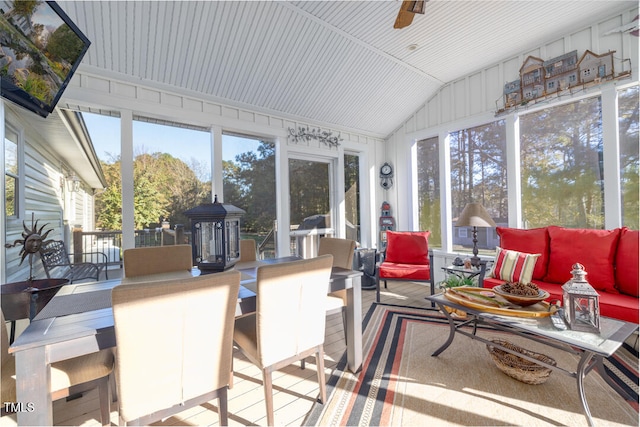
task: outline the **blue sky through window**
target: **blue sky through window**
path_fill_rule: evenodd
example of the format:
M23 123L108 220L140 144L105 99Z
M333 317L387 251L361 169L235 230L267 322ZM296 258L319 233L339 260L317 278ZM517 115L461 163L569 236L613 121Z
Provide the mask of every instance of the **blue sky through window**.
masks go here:
M140 150L151 153L158 152L168 153L190 165L193 159L197 160L206 170L210 170L211 137L209 132L204 132L195 130L135 121L134 126L134 154L139 154ZM83 113L83 117L93 143L96 154L100 160L110 163L120 156L120 123L119 118L89 113ZM235 160L236 155L250 151L255 151L259 144L259 140L227 135L223 135L223 160Z

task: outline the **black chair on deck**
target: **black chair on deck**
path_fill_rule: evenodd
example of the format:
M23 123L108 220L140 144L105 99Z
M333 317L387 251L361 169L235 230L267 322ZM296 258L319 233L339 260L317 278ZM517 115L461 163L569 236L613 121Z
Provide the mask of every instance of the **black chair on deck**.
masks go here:
M99 280L100 273L104 270L106 279L108 279L107 266L107 255L101 252L79 253L75 253L70 255L83 257L87 255L91 257L89 259L98 261L100 262L86 262L72 263L63 241L51 241L43 245L40 254L43 266L46 274L48 278L61 278L68 279L70 283L78 280L89 279Z

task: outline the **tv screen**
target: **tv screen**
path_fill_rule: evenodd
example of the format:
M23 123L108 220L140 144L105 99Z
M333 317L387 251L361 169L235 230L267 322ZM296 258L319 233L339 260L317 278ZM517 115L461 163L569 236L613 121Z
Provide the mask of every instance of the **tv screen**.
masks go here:
M86 37L54 1L25 0L0 0L0 58L1 96L45 117L52 112L90 45L90 41Z

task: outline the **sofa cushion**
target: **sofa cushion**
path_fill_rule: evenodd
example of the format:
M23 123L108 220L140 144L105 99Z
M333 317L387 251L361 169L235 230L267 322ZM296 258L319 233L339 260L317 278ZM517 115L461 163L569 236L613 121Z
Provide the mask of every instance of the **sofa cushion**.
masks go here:
M537 260L541 254L530 254L511 250L503 249L497 246L496 251L496 256L490 276L491 277L510 282L523 283L530 283Z
M630 230L626 227L621 230L620 238L617 249L615 265L616 287L621 293L638 297L639 295L640 271L639 267L640 253L640 231L636 230Z
M601 316L610 317L638 324L640 313L638 302L638 298L633 296L617 293L601 292L599 298L599 306Z
M387 231L387 247L385 257L385 261L394 263L411 264L428 264L429 260L428 247L428 243L429 231L417 232L401 232Z
M541 280L546 275L549 258L549 237L547 228L521 229L502 227L496 227L496 231L500 238L500 247L511 250L533 254L541 254L537 261L531 278Z
M631 296L618 293L614 293L598 291L599 297L599 306L600 316L609 317L634 323L638 323L640 312L640 308L638 302L638 298ZM544 289L550 293L550 298L546 301L551 301L556 298L562 301L562 285L542 282L536 284L542 289Z
M597 290L615 293L614 264L620 229L609 230L591 229L573 229L555 226L549 226L550 250L548 269L544 281L554 283L563 284L572 278L571 272L573 264L578 263L583 265L587 274L586 280Z
M609 317L626 321L633 323L637 323L640 318L640 309L638 297L617 293L603 292L599 292L599 306L601 316ZM549 292L550 296L546 301L551 303L555 300L562 301L562 284L549 283L541 281L533 280L536 285ZM498 279L490 278L484 278L483 287L488 288L492 288L505 282Z

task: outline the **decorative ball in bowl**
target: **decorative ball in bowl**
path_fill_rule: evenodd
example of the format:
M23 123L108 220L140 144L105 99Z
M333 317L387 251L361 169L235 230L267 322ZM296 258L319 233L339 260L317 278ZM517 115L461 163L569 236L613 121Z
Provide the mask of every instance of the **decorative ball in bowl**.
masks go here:
M509 283L493 287L493 291L498 295L510 302L522 306L530 306L546 299L551 295L547 291L540 289L535 284Z

